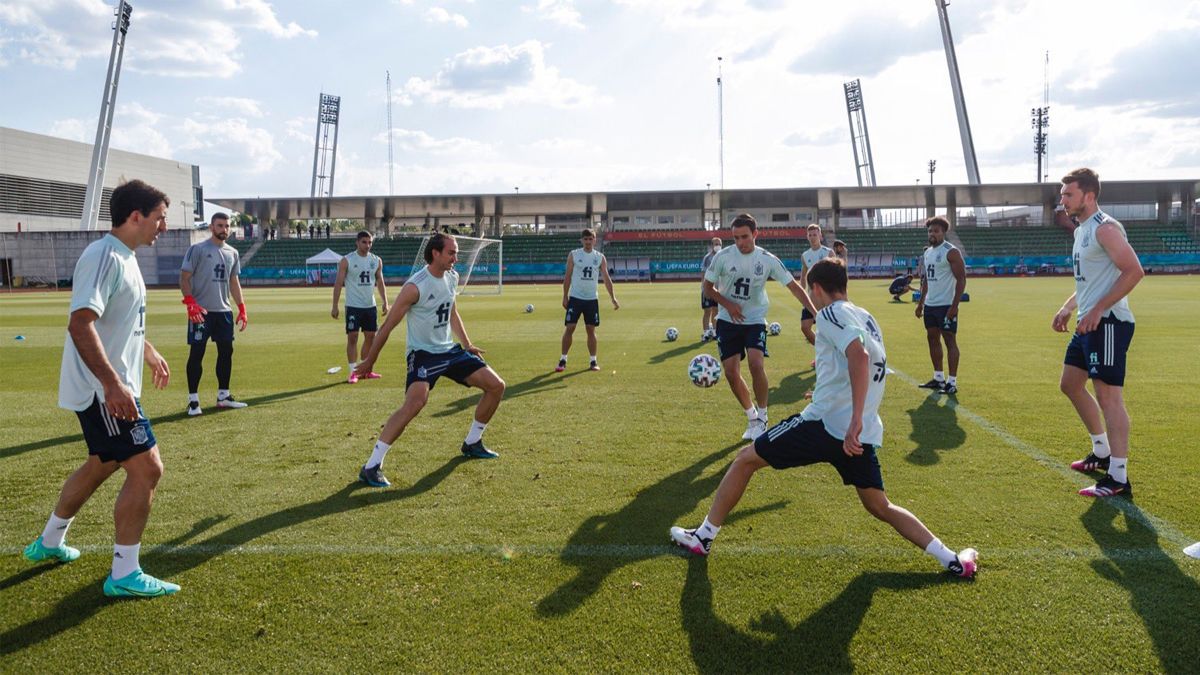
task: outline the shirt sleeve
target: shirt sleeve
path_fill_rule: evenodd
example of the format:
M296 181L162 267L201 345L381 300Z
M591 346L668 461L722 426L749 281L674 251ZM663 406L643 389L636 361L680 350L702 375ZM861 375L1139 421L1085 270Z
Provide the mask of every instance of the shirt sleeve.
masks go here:
M235 248L232 252L233 258L233 263L231 269L230 278L240 276L240 254Z
M855 340L861 340L865 345L865 332L852 317L832 304L818 311L816 322L819 336L831 341L839 353L844 353L847 346Z
M194 272L194 268L193 255L196 249L196 245L191 245L187 250L183 259L181 267L181 271L192 273Z
M714 255L712 259L709 262L704 274L704 280L711 282L715 285L718 281L719 277L719 268L714 264L718 256Z
M794 279L791 273L784 264L780 258L772 256L773 266L771 276L780 282L785 287L789 285Z
M77 262L73 277L70 313L85 308L92 309L98 316L102 316L119 280L120 270L115 254L109 248L102 248L93 253L81 256Z

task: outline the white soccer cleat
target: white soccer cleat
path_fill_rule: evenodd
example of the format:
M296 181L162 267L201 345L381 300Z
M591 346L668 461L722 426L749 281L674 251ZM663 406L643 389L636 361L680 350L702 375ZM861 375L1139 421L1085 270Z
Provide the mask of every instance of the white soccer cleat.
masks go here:
M189 401L187 412L188 416L198 416L202 414L202 410L199 403L196 401Z
M1200 541L1183 549L1183 552L1187 555L1191 557L1200 559Z
M229 396L218 400L216 404L218 408L238 409L247 407L249 404L236 400L233 396Z
M949 565L948 570L953 574L959 577L966 578L972 578L975 574L978 568L977 558L979 553L973 548L967 548L958 553L955 560Z
M747 428L742 437L743 440L755 440L766 431L767 427L766 422L758 418L749 421Z
M687 530L677 526L670 527L670 535L673 542L696 555L706 556L711 551L712 539L706 539L698 537L695 530Z

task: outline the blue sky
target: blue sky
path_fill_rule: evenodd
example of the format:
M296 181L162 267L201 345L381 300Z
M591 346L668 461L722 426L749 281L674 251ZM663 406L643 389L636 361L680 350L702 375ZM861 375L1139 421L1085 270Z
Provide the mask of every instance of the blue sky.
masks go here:
M935 182L967 182L933 1L851 0L839 4L775 0L470 0L266 3L259 0L136 0L114 122L113 147L199 163L208 196L307 195L310 188L316 103L321 91L343 97L335 194L385 194L388 189L385 71L392 72L396 194L653 189L697 189L717 182L716 56L724 57L726 187L852 185L856 183L841 83L861 77L879 184L927 183L926 162L937 159ZM949 8L982 177L986 182L1031 181L1035 171L1028 111L1042 102L1044 53L1049 49L1051 81L1050 176L1087 164L1109 179L1200 177L1200 96L1195 67L1200 59L1200 0L1071 3L1027 0L956 0ZM0 125L91 142L111 39L112 3L99 0L7 0L0 7L0 84L6 95Z

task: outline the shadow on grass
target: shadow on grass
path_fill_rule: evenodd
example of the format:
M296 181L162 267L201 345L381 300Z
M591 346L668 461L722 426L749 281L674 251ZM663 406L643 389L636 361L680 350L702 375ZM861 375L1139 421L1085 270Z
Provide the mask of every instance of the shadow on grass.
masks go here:
M778 609L766 612L751 623L751 629L770 636L760 637L744 633L718 617L714 611L713 590L708 574L708 557L691 557L680 602L683 627L686 631L697 670L702 673L751 672L781 673L786 672L851 672L855 670L849 650L877 590L910 591L950 581L949 577L935 573L864 573L854 578L841 593L798 624L790 624Z
M584 521L571 536L560 558L565 565L578 568L576 576L565 582L539 602L537 609L540 616L563 616L574 611L599 590L608 576L621 567L670 552L669 528L681 518L694 510L701 500L709 499L723 476L724 471L701 478L701 473L743 445L739 443L714 452L691 465L638 492L633 500L616 512L593 516ZM660 551L644 546L624 555L575 555L570 552L597 547L616 547L643 544L648 541L664 543ZM747 509L733 513L725 524L761 512L783 508L787 503L779 502L754 509Z
M505 391L502 402L522 396L550 390L565 388L562 382L569 378L593 372L585 369L564 373L547 372L539 374L521 383L507 385ZM482 395L481 391L472 389L473 393L447 404L444 409L434 413L432 417L442 417L451 416L476 406Z
M28 452L70 443L83 441L83 434L72 434L4 448L0 448L0 459L16 456ZM336 386L341 382L325 384L302 389L276 393L242 400L252 406L264 405L299 397ZM189 418L185 411L155 418L151 420L154 427L183 420ZM213 406L205 415L215 414L226 414L228 411ZM248 413L239 413L243 415Z
M652 365L659 364L697 349L702 349L707 343L701 340L697 340L689 344L683 344L653 356L647 362ZM711 341L715 350L716 345L715 341ZM665 344L672 344L664 340Z
M966 433L957 420L957 402L952 398L931 392L918 407L907 411L911 420L912 432L909 437L916 445L905 458L910 463L922 466L929 466L940 462L940 452L960 447L966 441Z
M776 412L772 417L777 420L781 420L790 415L799 413L808 402L804 397L805 393L812 390L816 380L815 370L810 369L802 373L794 372L787 375L779 382L775 389L770 392L769 405L777 410L779 406L793 406L794 409Z
M1130 606L1140 617L1159 657L1163 673L1194 673L1200 665L1200 642L1193 631L1200 625L1200 584L1179 569L1176 563L1160 548L1158 533L1147 524L1141 511L1130 502L1111 502L1097 498L1081 518L1081 522L1099 546L1107 560L1092 562L1092 566L1100 577L1124 587L1130 593ZM1120 530L1114 521L1122 511L1125 515L1125 531ZM1140 555L1128 555L1132 551L1137 551Z
M174 552L170 548L185 544L222 521L227 520L228 516L209 517L196 523L190 531L156 548L142 557L146 567L153 574L169 579L267 534L326 516L417 496L431 490L447 477L461 464L471 460L456 456L406 489L369 490L357 481L318 501L295 506L260 517L211 536L203 541L187 544L190 549L185 555ZM104 578L99 578L79 588L63 599L45 616L0 634L0 655L15 653L53 637L85 622L115 600L103 596L101 588ZM190 589L186 587L180 592L187 593Z

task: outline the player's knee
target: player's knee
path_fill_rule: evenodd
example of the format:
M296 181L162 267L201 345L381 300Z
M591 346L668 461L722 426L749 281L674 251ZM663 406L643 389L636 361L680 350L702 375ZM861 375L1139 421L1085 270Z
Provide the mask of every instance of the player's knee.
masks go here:
M874 517L882 521L887 522L891 505L886 496L881 491L878 494L866 493L862 499L862 503L867 512Z
M1123 399L1121 387L1114 387L1097 382L1098 386L1095 387L1097 401L1101 408L1107 410L1123 407Z
M506 389L506 381L496 374L492 379L487 390L491 393L502 396Z
M743 447L738 453L734 460L733 465L742 470L748 470L752 472L760 468L765 464L756 451L753 443Z

